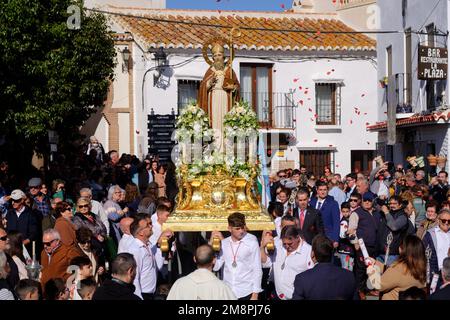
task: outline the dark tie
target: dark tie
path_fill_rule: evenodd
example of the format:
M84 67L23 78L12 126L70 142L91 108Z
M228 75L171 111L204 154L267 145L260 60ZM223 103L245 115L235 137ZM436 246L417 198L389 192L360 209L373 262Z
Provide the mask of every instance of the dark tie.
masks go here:
M322 205L322 202L318 202L317 210L320 210Z

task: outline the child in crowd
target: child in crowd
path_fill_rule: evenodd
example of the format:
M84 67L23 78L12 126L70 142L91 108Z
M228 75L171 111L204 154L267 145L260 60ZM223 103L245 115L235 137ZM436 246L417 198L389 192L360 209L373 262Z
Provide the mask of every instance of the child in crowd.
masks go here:
M347 270L352 271L354 262L354 247L351 243L347 233L348 229L349 218L351 213L351 208L349 202L345 202L341 204L341 216L342 216L340 224L340 238L339 242L338 251L340 258L342 267Z

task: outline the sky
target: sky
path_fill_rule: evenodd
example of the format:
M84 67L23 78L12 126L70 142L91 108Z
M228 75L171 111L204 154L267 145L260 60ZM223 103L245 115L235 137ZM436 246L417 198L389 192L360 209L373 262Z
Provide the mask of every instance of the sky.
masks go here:
M290 8L293 0L166 0L166 8L171 9L189 9L212 10L230 10L253 11L278 11L280 12Z

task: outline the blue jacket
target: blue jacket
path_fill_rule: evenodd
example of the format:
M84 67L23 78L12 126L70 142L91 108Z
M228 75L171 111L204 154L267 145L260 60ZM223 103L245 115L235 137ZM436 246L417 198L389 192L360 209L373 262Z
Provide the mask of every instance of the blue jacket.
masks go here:
M356 283L353 273L347 270L329 263L319 263L313 268L303 272L297 275L294 282L294 287L293 300L354 300L358 299Z
M321 214L324 228L324 232L327 237L334 242L339 242L340 220L340 211L339 206L332 196L327 196L320 209ZM310 200L310 206L315 209L318 199L315 197Z

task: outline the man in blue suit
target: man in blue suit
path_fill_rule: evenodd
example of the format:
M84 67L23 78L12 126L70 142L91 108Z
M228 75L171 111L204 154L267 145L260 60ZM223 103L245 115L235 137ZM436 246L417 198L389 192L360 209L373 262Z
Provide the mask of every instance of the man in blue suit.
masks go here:
M317 264L311 269L305 271L297 275L294 282L294 291L292 299L297 300L349 300L358 299L356 283L354 276L352 272L332 264L331 262L333 254L333 244L328 238L322 235L317 235L312 242L312 249L311 256L313 261Z
M338 203L334 199L333 197L328 195L328 185L324 182L319 182L316 184L317 190L317 197L312 198L310 204L311 207L320 211L323 223L325 235L333 242L333 247L337 248L339 240L340 222L340 211Z

